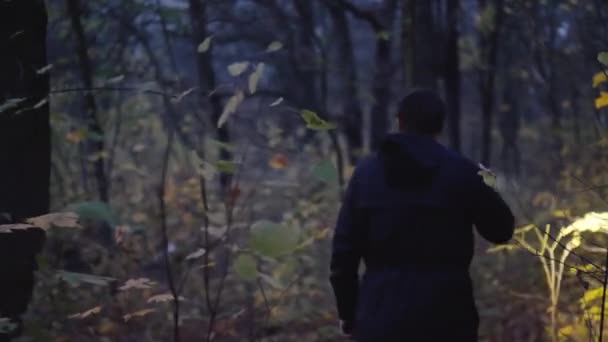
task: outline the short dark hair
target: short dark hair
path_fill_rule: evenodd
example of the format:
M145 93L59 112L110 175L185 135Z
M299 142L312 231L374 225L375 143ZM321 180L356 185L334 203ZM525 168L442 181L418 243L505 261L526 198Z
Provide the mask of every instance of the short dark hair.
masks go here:
M436 92L430 89L422 88L416 88L403 98L399 106L398 117L400 121L400 128L414 133L434 135L441 133L444 126L446 115L446 111L444 102Z

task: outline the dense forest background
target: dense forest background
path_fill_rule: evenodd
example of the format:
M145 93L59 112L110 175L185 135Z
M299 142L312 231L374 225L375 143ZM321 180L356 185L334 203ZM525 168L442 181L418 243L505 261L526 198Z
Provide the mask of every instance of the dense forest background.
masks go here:
M46 245L39 257L36 284L25 320L24 341L326 341L338 339L334 303L328 282L329 242L342 190L358 160L373 151L385 133L394 128L396 105L407 90L419 85L436 89L447 102L450 118L441 142L492 169L497 176L483 174L512 204L520 227L511 245L492 247L479 240L472 270L480 312L482 341L597 341L603 324L608 218L607 87L608 51L608 2L600 0L46 0L48 62L24 66L50 78L50 93L0 97L0 113L25 104L31 109L49 108L52 144L50 190L52 216L30 222L47 229ZM35 142L26 125L17 133ZM34 24L39 17L14 18Z

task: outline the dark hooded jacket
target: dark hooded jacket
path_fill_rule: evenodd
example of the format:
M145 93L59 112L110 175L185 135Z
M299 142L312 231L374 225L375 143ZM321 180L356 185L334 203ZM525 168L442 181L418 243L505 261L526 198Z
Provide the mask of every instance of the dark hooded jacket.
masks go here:
M509 208L497 193L484 183L475 164L445 148L430 137L399 133L388 136L377 153L359 164L348 186L335 230L331 264L331 282L335 292L340 319L354 323L357 341L477 341L478 318L468 271L473 254L474 244L472 226L476 227L481 236L493 243L505 243L513 236L514 218ZM361 280L358 273L361 259L364 263L365 271Z

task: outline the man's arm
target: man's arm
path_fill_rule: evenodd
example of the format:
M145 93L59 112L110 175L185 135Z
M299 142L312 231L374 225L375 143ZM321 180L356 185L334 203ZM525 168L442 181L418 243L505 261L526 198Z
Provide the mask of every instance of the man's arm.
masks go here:
M362 252L361 220L357 220L356 195L356 175L353 175L345 194L342 206L340 210L333 238L330 271L331 271L330 280L336 299L339 318L350 325L354 322L357 302L359 281L358 270L361 258Z
M512 238L514 230L514 217L508 205L494 189L484 183L482 176L478 175L474 185L476 189L472 210L474 223L477 230L483 238L493 243L498 244L506 243Z

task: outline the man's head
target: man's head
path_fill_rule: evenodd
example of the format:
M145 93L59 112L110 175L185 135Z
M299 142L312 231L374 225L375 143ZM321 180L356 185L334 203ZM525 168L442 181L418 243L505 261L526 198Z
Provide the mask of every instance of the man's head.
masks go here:
M436 136L440 134L444 126L446 114L444 102L437 93L431 90L430 89L416 89L411 92L401 101L398 114L399 126L400 131L425 135Z

